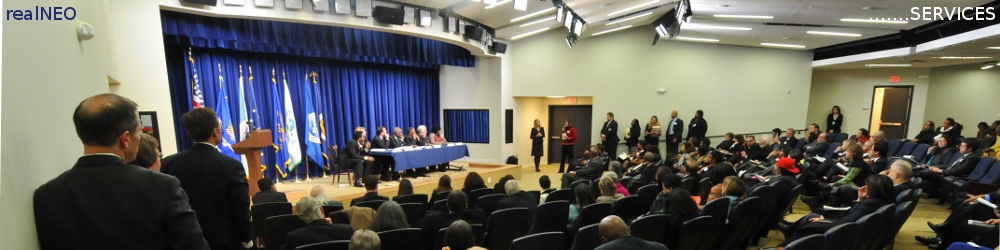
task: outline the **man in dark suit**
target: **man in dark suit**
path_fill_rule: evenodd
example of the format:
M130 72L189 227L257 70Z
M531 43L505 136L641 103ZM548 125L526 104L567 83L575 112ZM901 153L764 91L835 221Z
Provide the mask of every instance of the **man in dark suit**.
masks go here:
M509 180L504 184L505 192L508 196L500 200L497 207L497 210L509 208L528 208L529 219L526 222L526 226L530 227L532 219L538 206L538 199L530 193L521 190L519 183L515 180Z
M690 122L688 126L688 134L686 140L691 142L698 146L702 138L705 138L707 131L707 122L703 118L703 110L697 110L695 115Z
M804 149L806 156L812 156L810 157L820 156L820 157L824 156L826 152L829 148L828 137L828 133L821 133L813 142L806 145L805 144Z
M647 241L637 237L631 236L631 230L620 217L614 215L610 215L601 220L598 226L598 231L603 244L595 249L600 250L615 250L619 249L640 250L667 250L668 248L661 243L651 241Z
M968 175L975 167L981 159L979 155L974 154L978 144L974 138L966 138L960 143L959 152L963 155L954 162L946 167L937 167L933 166L927 169L930 171L921 171L918 176L924 179L924 191L936 196L941 186L945 176L954 176L963 177Z
M388 197L379 195L377 190L378 186L378 177L373 175L364 177L364 187L366 188L366 192L363 197L356 198L351 201L351 207L358 203L368 201L377 201L375 200L389 201Z
M671 120L667 124L666 138L667 148L667 154L677 154L678 150L678 144L682 141L681 137L684 131L684 123L682 119L678 118L678 111L674 109L671 113Z
M374 158L368 155L366 148L365 141L364 132L360 131L353 131L352 141L347 142L341 155L341 162L342 166L350 167L354 169L354 187L362 187L361 178L371 174L372 162L374 162Z
M969 241L971 236L977 236L963 229L969 226L967 220L985 221L998 219L998 213L986 205L977 203L977 199L983 199L994 205L1000 205L1000 191L989 194L977 195L969 195L964 199L959 199L954 202L958 204L953 208L951 213L942 224L927 223L930 228L935 232L937 236L915 236L916 240L921 243L936 249L940 249L949 245L947 243L955 242ZM994 241L996 236L996 231L993 231Z
M163 159L162 172L177 177L184 189L190 192L191 207L195 210L206 240L213 250L226 249L247 249L252 247L251 233L249 188L244 170L240 162L219 152L217 146L222 140L223 132L216 114L211 108L195 108L181 117L187 135L196 143L189 149Z
M380 180L385 181L391 181L393 177L391 173L393 158L384 156L374 156L375 160L373 165L375 170L377 170L380 175ZM383 126L378 126L376 130L376 136L371 140L372 148L378 149L391 150L391 140L387 129Z
M617 156L617 150L618 144L620 140L618 136L618 123L614 119L614 115L612 112L608 112L606 116L607 121L604 123L600 132L604 149L608 154L610 159L614 159L619 156ZM610 163L609 160L606 164Z
M569 188L569 186L573 181L580 180L589 180L601 173L605 165L605 158L601 154L601 150L596 147L591 149L589 156L592 158L584 164L586 164L584 168L574 171L570 171L563 174L562 179L561 188Z
M795 131L794 128L787 128L785 136L780 138L779 143L786 145L790 147L795 147L795 145L798 141L798 140L794 135Z
M138 166L125 164L135 159L140 142L141 124L135 102L114 94L101 94L86 99L78 105L73 115L76 131L83 144L84 154L73 167L35 190L33 203L36 230L40 249L210 249L204 238L195 213L188 204L187 196L176 178Z
M452 223L458 220L463 220L471 224L485 224L487 216L484 211L478 208L468 209L468 197L462 190L452 190L447 197L448 212L438 211L432 212L418 222L417 226L421 228L424 233L425 244L433 245L436 235L440 229L448 227Z
M307 224L306 226L287 233L282 250L293 250L300 246L329 241L346 240L350 240L354 230L350 225L341 223L333 224L325 218L320 201L309 197L300 199L296 204L296 215Z
M259 204L273 202L288 202L285 194L281 192L278 192L274 189L273 184L269 179L265 178L258 179L259 192L253 195L252 200L253 204Z
M888 169L889 157L885 156L888 150L888 144L885 142L880 142L875 144L874 144L872 148L869 153L869 158L865 160L869 163L870 167L872 173L877 173Z
M816 141L818 138L820 134L820 129L818 124L814 123L809 126L808 130L808 134L806 140L807 143L811 143Z

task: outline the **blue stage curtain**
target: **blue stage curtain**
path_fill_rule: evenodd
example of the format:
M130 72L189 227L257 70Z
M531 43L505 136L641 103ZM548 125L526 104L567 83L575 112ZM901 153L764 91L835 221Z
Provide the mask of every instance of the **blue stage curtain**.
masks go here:
M448 109L444 111L444 124L443 129L445 134L445 138L450 142L483 143L490 143L489 122L489 110L462 110Z
M161 21L165 44L184 47L226 49L249 52L259 52L336 59L353 62L364 62L426 68L439 68L441 64L468 67L474 66L475 58L468 50L452 44L429 39L369 30L319 25L260 20L220 18L168 11L161 11Z
M286 180L305 177L305 163L309 160L309 175L314 176L322 175L323 162L311 162L304 152L307 132L304 95L313 93L305 93L304 84L312 84L312 80L307 78L307 74L315 71L317 84L310 87L318 92L316 103L317 112L324 114L327 145L344 145L350 139L353 129L358 126L365 126L371 138L376 126L399 127L404 128L435 124L440 118L439 69L433 69L369 63L350 62L324 58L314 58L296 55L283 55L216 49L191 48L167 45L166 51L175 129L179 151L189 148L193 143L185 134L180 116L192 109L191 82L192 77L188 55L190 50L204 94L205 103L212 105L216 103L219 81L220 67L230 101L230 110L216 110L238 115L238 88L241 65L246 86L246 102L256 103L256 107L248 106L249 118L260 128L274 130L274 121L275 110L271 110L272 77L276 78L280 94L285 90L282 83L284 73L293 103L303 162ZM274 149L266 149L264 155L265 175L272 180L280 176L274 171ZM249 79L249 67L253 67L253 80Z

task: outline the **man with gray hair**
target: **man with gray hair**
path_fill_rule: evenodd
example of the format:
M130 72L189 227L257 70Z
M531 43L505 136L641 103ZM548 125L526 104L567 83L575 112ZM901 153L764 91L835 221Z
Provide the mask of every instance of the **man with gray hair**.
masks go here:
M505 183L504 187L505 191L508 196L500 200L497 209L515 208L520 207L527 208L529 212L529 219L526 223L530 224L536 209L538 205L539 197L535 197L533 194L522 191L520 186L517 180L510 180Z
M349 250L377 250L381 249L381 243L378 234L371 230L365 229L355 231L350 239Z
M350 240L353 229L349 224L333 224L324 216L324 212L322 208L323 203L319 200L311 197L306 197L299 200L296 204L296 215L307 224L306 226L292 231L287 234L284 245L281 249L288 250L292 250L300 246L321 242L343 240Z
M317 200L322 204L320 205L332 205L339 206L343 207L343 206L342 202L334 200L328 200L325 190L322 186L318 185L317 185L311 190L310 197L311 197Z

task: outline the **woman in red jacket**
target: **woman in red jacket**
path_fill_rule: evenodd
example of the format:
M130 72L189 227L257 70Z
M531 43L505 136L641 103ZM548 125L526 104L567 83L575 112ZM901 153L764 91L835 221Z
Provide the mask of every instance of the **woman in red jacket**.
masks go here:
M573 157L573 150L575 141L577 137L577 131L567 119L564 123L564 127L561 133L562 143L562 153L560 157L560 167L558 173L564 173L565 169L565 165L571 161Z

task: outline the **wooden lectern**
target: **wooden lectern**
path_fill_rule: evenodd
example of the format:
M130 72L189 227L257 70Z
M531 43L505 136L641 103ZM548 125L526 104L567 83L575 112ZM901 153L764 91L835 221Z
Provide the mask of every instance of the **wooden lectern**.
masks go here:
M232 147L235 153L245 155L248 166L248 174L249 178L248 182L250 188L249 193L251 196L260 191L256 181L262 178L261 167L261 154L264 147L269 147L273 145L272 136L272 132L267 129L260 129L258 130L251 131L245 139L233 145Z

